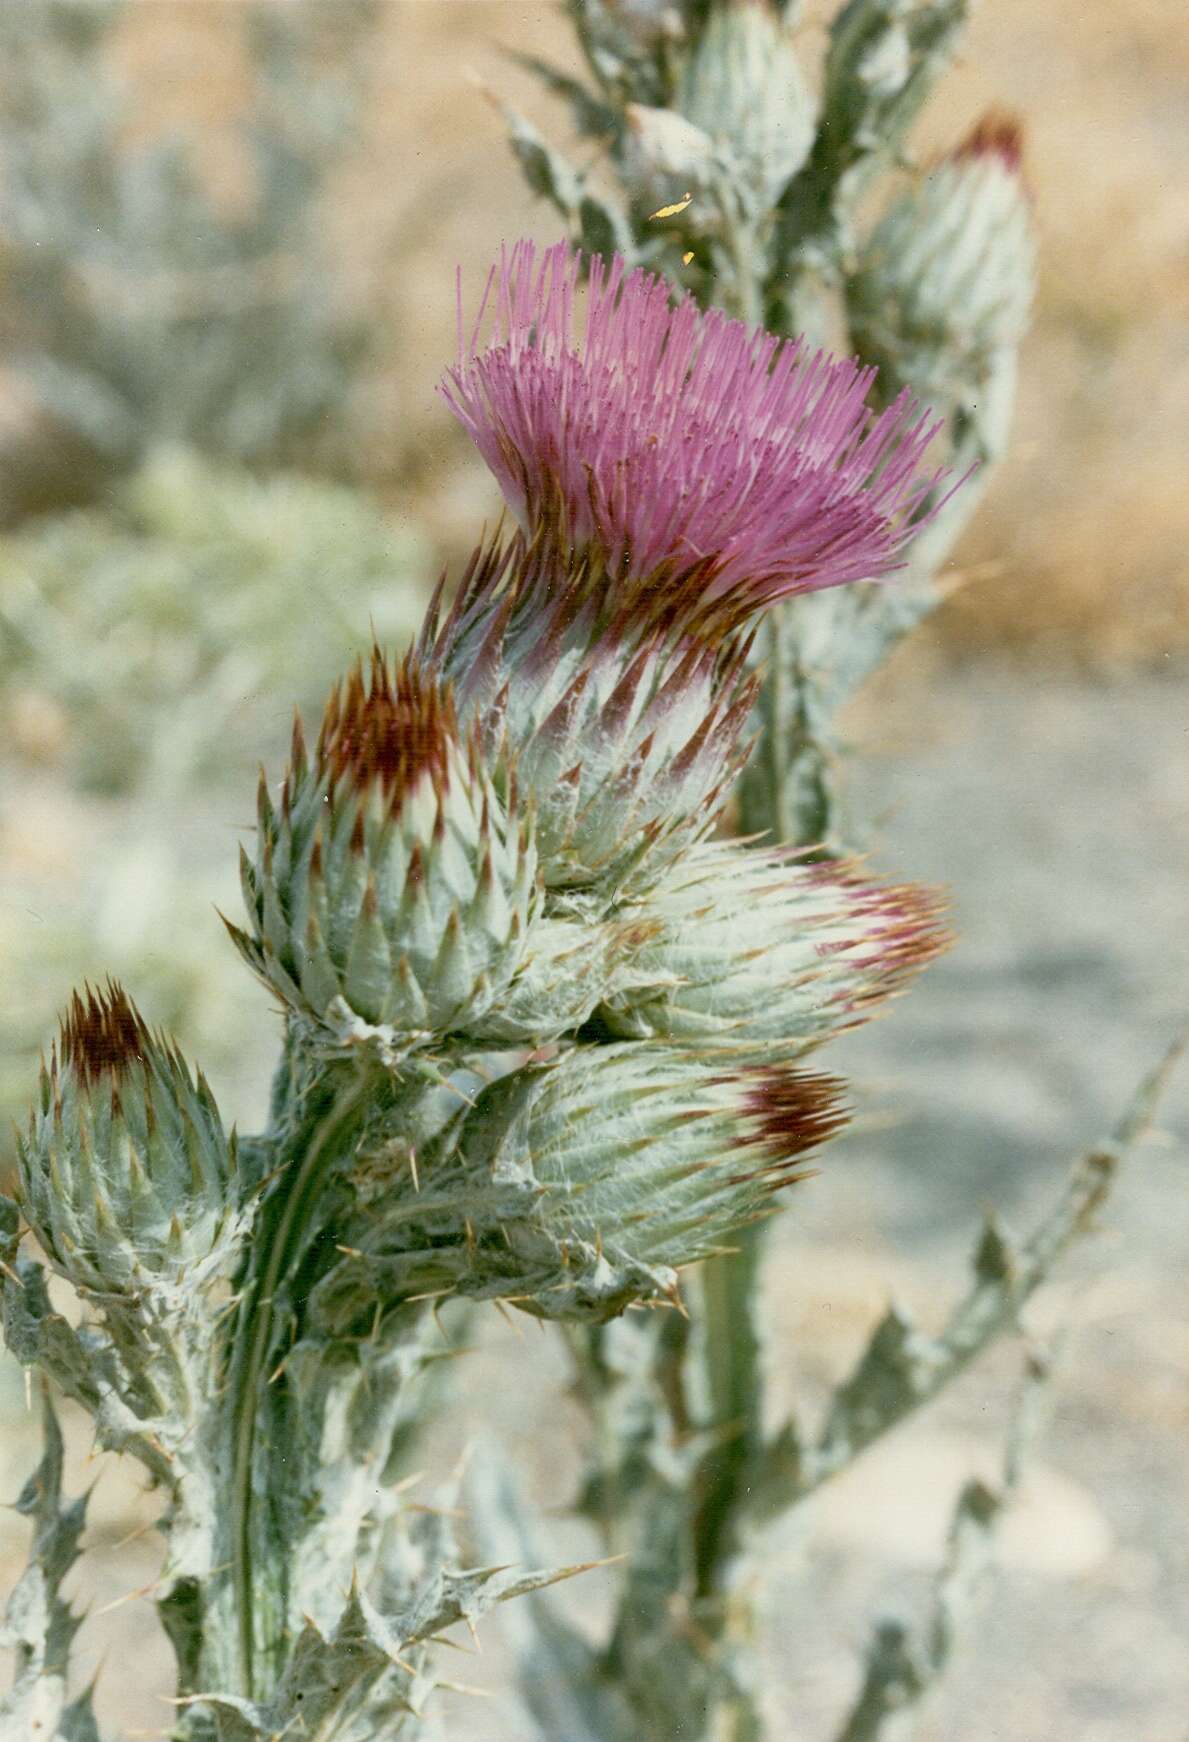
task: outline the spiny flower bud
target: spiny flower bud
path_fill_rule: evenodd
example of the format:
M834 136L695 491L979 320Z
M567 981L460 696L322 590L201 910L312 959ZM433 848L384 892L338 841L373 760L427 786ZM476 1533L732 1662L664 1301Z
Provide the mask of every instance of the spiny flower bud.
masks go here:
M677 100L680 113L727 155L760 211L769 209L807 158L815 133L814 104L786 29L765 0L734 0L714 10L684 71Z
M677 1269L719 1249L734 1229L766 1212L773 1192L800 1176L804 1155L843 1125L837 1081L776 1066L720 1067L690 1051L629 1045L579 1047L546 1064L526 1066L492 1084L437 1144L420 1156L415 1184L401 1154L394 1155L390 1183L377 1197L375 1162L368 1170L368 1202L341 1242L352 1254L312 1304L342 1331L355 1313L367 1314L367 1277L413 1292L457 1291L481 1298L502 1297L541 1317L608 1319L633 1301L674 1294Z
M550 538L528 547L518 538L477 551L445 615L441 589L428 611L417 654L426 668L454 687L462 719L481 724L489 757L506 744L523 787L533 794L542 874L548 888L581 889L597 883L605 895L646 885L681 851L708 831L746 756L743 739L757 684L747 665L747 640L730 636L723 641L658 623L648 600L620 599L594 554L569 556Z
M689 297L672 308L667 282L640 270L629 273L621 256L591 258L583 339L575 335L575 302L584 263L563 242L538 258L533 244L522 241L493 269L477 324L442 389L490 468L527 537L551 536L566 550L591 551L622 605L632 600L663 621L730 631L774 599L858 579L878 578L899 565L940 475L917 476L924 452L940 426L906 393L878 417L866 405L875 372L751 329L714 309L703 313ZM488 303L494 304L495 333L485 345L479 337Z
M278 807L261 780L256 861L240 858L250 934L229 928L249 963L294 1010L318 1019L347 1041L362 1024L384 1026L399 1036L445 1032L482 1014L515 973L538 901L535 851L528 817L519 810L512 778L502 799L485 768L475 732L461 731L450 694L407 659L394 669L375 648L367 679L361 663L330 695L312 762L298 724Z
M856 864L807 862L794 851L762 852L724 844L704 846L676 868L636 911L656 928L634 959L635 987L608 1002L600 1013L608 1029L619 1035L753 1049L775 1047L801 1052L868 1018L877 1005L898 991L945 946L935 893L915 885L887 885L865 879Z
M55 1268L81 1289L107 1294L131 1294L153 1285L194 1285L227 1268L238 1236L234 1203L235 1142L225 1138L215 1100L200 1072L195 1080L178 1052L160 1035L152 1035L121 987L110 980L105 991L74 994L48 1067L43 1066L27 1133L18 1139L20 1191L25 1216Z
M847 291L852 330L864 353L896 362L899 378L927 383L932 375L959 378L964 371L984 371L997 354L1015 349L1026 327L1034 288L1035 252L1031 205L1021 177L1022 137L1019 125L1008 117L985 116L965 142L933 166L918 183L895 200L866 243Z

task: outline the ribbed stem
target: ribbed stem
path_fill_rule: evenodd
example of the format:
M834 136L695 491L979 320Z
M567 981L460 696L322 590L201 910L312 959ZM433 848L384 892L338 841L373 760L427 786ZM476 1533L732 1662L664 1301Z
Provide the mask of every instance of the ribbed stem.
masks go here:
M278 1616L284 1584L284 1569L271 1553L260 1554L264 1533L259 1524L253 1478L261 1417L268 1404L266 1387L278 1329L277 1294L302 1245L313 1204L324 1185L328 1169L342 1155L353 1126L358 1126L375 1089L370 1075L361 1074L343 1086L313 1124L308 1141L276 1183L273 1199L262 1214L260 1239L254 1254L253 1274L244 1291L231 1366L228 1409L231 1485L231 1587L236 1620L239 1693L255 1698L258 1690L257 1653L263 1638L274 1650L283 1632L283 1615ZM270 1600L273 1614L262 1613Z
M756 1319L763 1224L753 1224L736 1235L737 1252L705 1263L701 1275L704 1362L712 1410L712 1428L723 1436L721 1448L711 1463L694 1527L698 1597L720 1594L720 1576L735 1544L735 1516L750 1466L761 1446L761 1412L762 1398L761 1346Z

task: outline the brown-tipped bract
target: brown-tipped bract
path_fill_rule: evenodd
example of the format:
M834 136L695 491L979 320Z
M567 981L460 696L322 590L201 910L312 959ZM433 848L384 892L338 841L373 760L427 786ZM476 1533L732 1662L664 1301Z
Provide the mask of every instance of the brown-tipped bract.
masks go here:
M232 1265L237 1237L235 1144L225 1136L214 1099L201 1073L195 1076L165 1036L152 1034L121 986L110 980L104 990L85 989L73 996L49 1064L42 1069L38 1099L18 1146L20 1192L25 1215L55 1267L79 1288L101 1294L128 1294L150 1286L193 1285Z
M375 649L367 676L360 666L331 693L314 757L309 759L299 732L278 804L260 782L256 857L240 861L249 928L231 933L250 964L290 1007L343 1036L355 1022L386 1027L398 1043L447 1031L479 1017L503 991L520 962L539 904L531 815L517 804L512 782L500 793L484 764L475 731L460 728L449 690L407 659L394 667Z

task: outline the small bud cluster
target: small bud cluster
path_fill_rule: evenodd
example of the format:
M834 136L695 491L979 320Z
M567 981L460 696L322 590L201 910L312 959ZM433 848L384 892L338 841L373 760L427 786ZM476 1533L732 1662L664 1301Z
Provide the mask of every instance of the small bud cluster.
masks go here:
M582 262L563 244L539 257L527 242L503 256L487 287L496 328L465 343L445 392L502 487L517 524L478 549L450 600L442 585L416 647L394 669L380 653L332 696L313 759L298 736L278 804L262 789L256 859L243 861L249 930L233 934L256 971L330 1046L383 1033L386 1058L450 1061L509 1045L556 1050L505 1075L416 1158L417 1187L399 1121L365 1171L368 1209L343 1232L347 1257L318 1294L337 1331L372 1310L361 1261L404 1291L502 1294L543 1315L617 1312L630 1298L671 1289L674 1269L723 1241L839 1122L833 1085L797 1073L793 1059L861 1017L939 947L933 902L925 892L866 883L854 869L709 842L743 760L757 681L748 664L752 622L772 600L890 571L914 534L916 505L939 481L920 466L935 425L906 397L880 416L866 410L869 374L670 300L665 284L616 260L590 262L584 337L574 331ZM374 1187L390 1155L393 1189L378 1202Z
M563 243L539 256L524 242L502 257L487 283L495 330L464 343L444 391L501 485L517 524L480 547L452 597L441 587L416 646L396 662L377 648L332 690L312 753L297 722L288 769L276 793L261 776L255 855L240 858L247 925L229 929L245 960L281 1001L314 1068L363 1058L442 1083L506 1048L555 1051L502 1077L423 1159L427 1194L411 1207L393 1194L403 1269L446 1270L461 1291L513 1293L536 1311L616 1309L722 1239L838 1124L833 1087L796 1073L794 1059L863 1015L939 947L931 897L867 882L853 869L711 841L742 763L758 681L750 663L753 623L774 601L894 570L940 480L921 465L936 424L906 395L879 415L866 408L871 373L671 299L666 284L615 259L583 262ZM109 1291L202 1270L228 1236L234 1156L207 1091L114 987L73 1003L21 1158L28 1215L53 1261L85 1288ZM394 1258L388 1212L369 1198L370 1229L351 1233L358 1250ZM485 1178L495 1182L499 1262L478 1260ZM408 1115L378 1113L383 1143L399 1150ZM581 337L574 316L584 270L589 278Z

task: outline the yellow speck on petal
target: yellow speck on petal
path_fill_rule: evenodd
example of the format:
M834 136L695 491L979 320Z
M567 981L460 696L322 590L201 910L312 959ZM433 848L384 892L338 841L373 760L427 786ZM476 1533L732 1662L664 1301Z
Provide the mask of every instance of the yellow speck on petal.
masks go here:
M686 209L692 200L692 193L687 192L679 202L661 208L649 215L649 220L665 219L676 215Z

